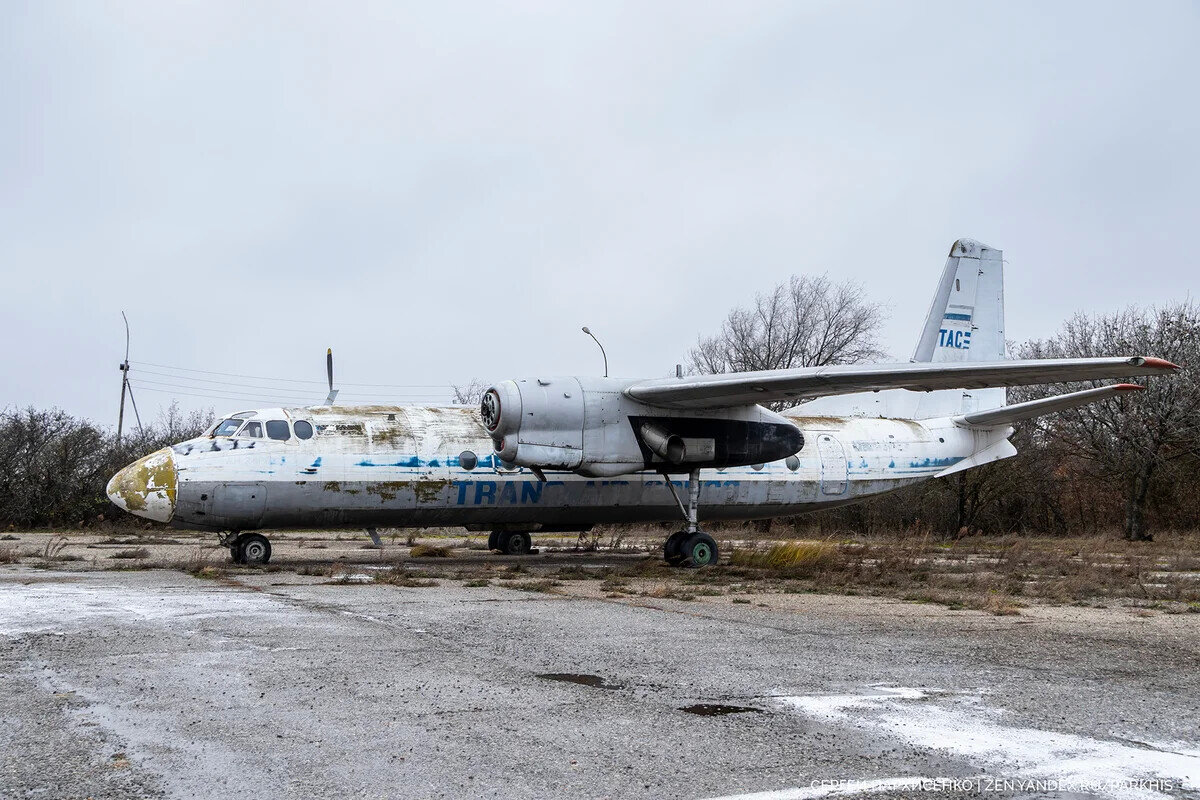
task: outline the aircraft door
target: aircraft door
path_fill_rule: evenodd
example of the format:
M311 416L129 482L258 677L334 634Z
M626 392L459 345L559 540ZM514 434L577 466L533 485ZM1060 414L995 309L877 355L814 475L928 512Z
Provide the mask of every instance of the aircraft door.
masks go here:
M843 446L833 435L821 433L817 438L818 451L821 464L821 494L833 496L844 494L847 490L848 484L848 464Z

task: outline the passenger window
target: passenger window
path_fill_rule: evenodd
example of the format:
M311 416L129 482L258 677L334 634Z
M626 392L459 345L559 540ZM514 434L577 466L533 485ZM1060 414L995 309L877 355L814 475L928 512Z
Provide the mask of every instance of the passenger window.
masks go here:
M262 438L262 423L258 421L249 421L239 433L239 437Z
M293 423L295 435L300 439L305 440L310 439L313 435L313 426L307 421L303 420L299 420Z
M275 440L285 441L290 438L290 429L288 423L283 420L271 420L267 422L265 427L268 438Z
M220 423L213 432L212 436L232 436L242 424L242 420L236 419L227 419Z

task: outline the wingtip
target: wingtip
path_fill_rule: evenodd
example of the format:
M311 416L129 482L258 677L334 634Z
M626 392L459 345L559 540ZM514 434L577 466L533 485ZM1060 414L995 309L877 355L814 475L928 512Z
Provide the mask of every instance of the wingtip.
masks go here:
M1146 387L1137 384L1123 383L1114 385L1111 388L1115 391L1140 391L1145 389Z
M1149 357L1145 357L1143 360L1145 366L1157 369L1172 370L1172 371L1181 369L1181 367L1164 359Z

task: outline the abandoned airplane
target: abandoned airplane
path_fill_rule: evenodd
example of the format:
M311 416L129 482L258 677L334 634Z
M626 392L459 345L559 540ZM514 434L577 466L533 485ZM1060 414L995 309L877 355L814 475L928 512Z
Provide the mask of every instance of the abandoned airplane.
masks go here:
M1009 438L1016 422L1141 389L1132 383L1107 385L1007 406L1006 386L1167 374L1179 368L1165 360L1140 356L1044 360L1005 360L1002 251L966 239L954 242L911 363L837 366L657 379L545 377L504 381L487 390L480 407L364 406L326 406L248 410L222 417L203 435L150 454L115 474L106 488L113 503L134 514L175 527L216 531L236 562L260 564L270 560L270 542L257 529L452 526L491 531L489 546L511 555L529 552L532 531L581 530L598 523L684 521L684 527L666 540L664 554L670 564L699 567L717 562L717 543L699 527L700 520L767 518L847 503L1016 455ZM780 414L760 405L777 400L799 403Z

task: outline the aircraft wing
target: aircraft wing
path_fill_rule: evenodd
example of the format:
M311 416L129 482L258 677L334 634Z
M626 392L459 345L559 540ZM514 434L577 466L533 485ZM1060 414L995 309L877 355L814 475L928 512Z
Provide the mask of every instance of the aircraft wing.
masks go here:
M1026 385L1173 373L1178 366L1162 359L1135 356L1112 358L1009 360L990 362L955 362L848 365L707 375L638 381L625 389L626 396L649 405L677 409L731 407L777 401L801 401L823 396L900 388L917 391Z

